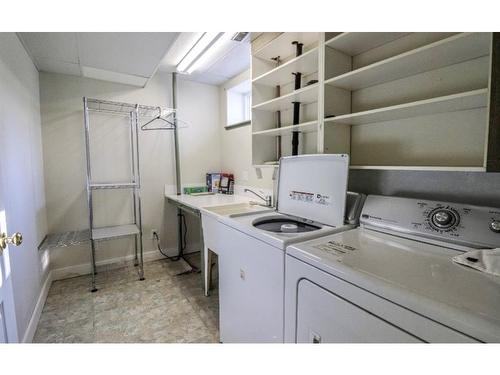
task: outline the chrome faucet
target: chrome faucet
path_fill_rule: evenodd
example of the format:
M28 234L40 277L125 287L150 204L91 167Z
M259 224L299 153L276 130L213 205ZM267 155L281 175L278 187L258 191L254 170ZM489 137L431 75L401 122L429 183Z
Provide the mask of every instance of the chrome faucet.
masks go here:
M246 188L245 187L244 192L250 192L254 194L256 196L264 201L265 201L265 206L268 207L272 207L272 199L271 195L269 195L263 196L250 189Z

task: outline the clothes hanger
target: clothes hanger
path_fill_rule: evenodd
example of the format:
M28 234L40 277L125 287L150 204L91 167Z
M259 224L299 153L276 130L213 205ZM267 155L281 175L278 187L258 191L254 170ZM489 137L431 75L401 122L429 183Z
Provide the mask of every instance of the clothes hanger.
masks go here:
M172 122L162 116L162 111L161 107L158 107L158 112L159 112L158 116L155 117L141 126L141 130L145 131L152 130L172 130L176 127L175 120ZM161 120L169 125L168 127L162 126L155 127L151 127L147 128L148 125L156 121L157 120ZM167 117L174 115L175 111L173 111L169 113L168 112Z

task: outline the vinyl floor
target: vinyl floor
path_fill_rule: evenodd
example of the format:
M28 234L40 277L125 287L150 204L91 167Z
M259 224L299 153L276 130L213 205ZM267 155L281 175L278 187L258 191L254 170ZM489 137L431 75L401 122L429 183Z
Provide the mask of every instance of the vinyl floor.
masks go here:
M137 268L130 264L125 264L118 268L109 266L98 268L97 281L98 292L90 293L90 275L77 277L53 282L37 328L33 342L39 343L218 343L218 289L214 289L209 297L204 297L201 286L201 277L199 273L177 276L178 273L186 269L185 264L164 259L145 263L145 281L138 281ZM192 263L197 263L200 254L193 254L187 259ZM216 267L214 267L214 285L217 285Z

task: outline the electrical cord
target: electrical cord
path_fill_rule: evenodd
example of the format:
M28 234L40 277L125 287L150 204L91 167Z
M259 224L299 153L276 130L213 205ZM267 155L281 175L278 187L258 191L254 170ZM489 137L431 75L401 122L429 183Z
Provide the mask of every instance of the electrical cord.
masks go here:
M160 243L160 238L157 232L155 232L157 231L153 232L153 237L156 241L158 251L167 259L172 261L176 261L180 259L182 256L182 254L179 254L175 256L170 256L165 253L161 248ZM187 244L187 235L188 231L186 222L185 215L182 215L182 220L184 228L183 241L181 245L181 249L182 253L183 253L186 248Z
M163 256L169 260L177 260L178 256L174 257L172 257L166 254L161 248L160 243L160 239L158 234L156 233L158 232L153 232L153 236L155 240L156 238L157 247L159 251Z
M187 244L187 233L188 231L186 222L185 215L182 214L182 218L184 229L183 241L182 248L181 246L183 253L186 248Z

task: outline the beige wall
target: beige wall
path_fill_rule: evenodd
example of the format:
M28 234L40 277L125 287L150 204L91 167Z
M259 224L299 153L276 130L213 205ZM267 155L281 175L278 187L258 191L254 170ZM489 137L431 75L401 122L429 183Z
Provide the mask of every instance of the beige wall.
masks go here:
M171 74L157 73L145 88L141 88L78 77L47 73L40 73L40 90L47 212L49 233L55 233L88 228L88 215L85 186L85 150L83 126L82 96L87 97L166 107L171 106ZM219 95L217 87L178 79L178 116L187 124L180 126L179 135L183 184L203 184L206 171L220 170ZM142 188L142 209L145 251L154 251L154 243L150 237L151 229L159 230L163 248L175 249L176 244L176 218L174 209L166 204L163 195L165 185L170 186L173 193L175 184L173 133L168 131L140 132L140 148ZM100 223L110 225L115 221L126 221L131 214L124 203L130 200L127 192L112 193L107 191L95 193ZM89 266L89 254L88 245L51 249L51 269L67 268L67 272L81 272L82 265ZM131 238L100 242L97 252L98 263L114 258L133 254ZM120 132L96 137L95 141L115 150L117 156L120 152ZM118 163L107 165L99 160L101 172L109 177L116 168L124 166ZM188 247L196 247L198 231L193 228L188 234ZM124 160L126 166L129 160Z
M221 121L220 128L221 133L222 165L222 169L235 174L235 185L250 186L266 189L273 189L272 168L262 168L262 176L258 175L256 170L252 166L252 160L251 125L247 125L238 127L225 129L224 127L227 123L226 118L226 90L250 78L250 71L249 69L220 86L220 117Z

